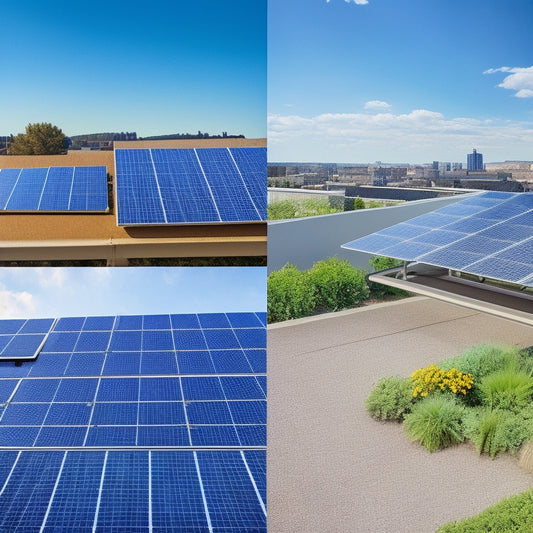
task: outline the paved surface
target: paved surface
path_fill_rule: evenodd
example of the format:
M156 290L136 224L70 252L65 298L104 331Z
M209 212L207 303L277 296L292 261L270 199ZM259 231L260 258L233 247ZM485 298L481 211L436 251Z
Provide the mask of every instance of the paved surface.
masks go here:
M533 345L533 328L423 297L415 297L406 300L270 326L268 334L268 511L269 533L369 533L433 533L441 524L476 514L504 497L521 492L533 483L533 477L520 470L515 458L504 455L493 460L478 456L474 448L466 444L433 453L406 438L401 424L373 421L365 411L364 400L379 378L395 375L407 376L415 369L454 355L474 344L492 342L522 346Z

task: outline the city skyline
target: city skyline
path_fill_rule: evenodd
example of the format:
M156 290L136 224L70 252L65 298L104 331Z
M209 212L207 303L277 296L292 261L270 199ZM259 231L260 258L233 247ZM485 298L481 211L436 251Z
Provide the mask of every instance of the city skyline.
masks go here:
M249 138L266 137L266 1L230 0L222 4L214 0L180 3L165 0L149 7L136 3L115 2L91 7L77 3L67 6L57 0L46 2L31 0L23 3L9 3L2 7L2 52L0 64L4 82L0 88L0 135L23 133L28 123L49 122L58 126L67 136L90 133L132 131L144 136L203 131L215 135L226 131L230 134L242 134Z
M488 163L509 160L533 160L533 60L529 51L530 36L529 23L533 15L533 5L525 0L514 1L512 10L502 2L474 0L465 4L457 0L441 3L412 0L408 3L391 0L270 0L268 32L268 113L269 161L311 161L346 163L354 162L369 163L376 161L422 163L434 160L466 162L466 156L475 146Z
M266 267L155 267L79 268L72 267L36 268L5 267L0 270L0 318L53 318L69 316L88 316L232 312L262 312L266 310Z

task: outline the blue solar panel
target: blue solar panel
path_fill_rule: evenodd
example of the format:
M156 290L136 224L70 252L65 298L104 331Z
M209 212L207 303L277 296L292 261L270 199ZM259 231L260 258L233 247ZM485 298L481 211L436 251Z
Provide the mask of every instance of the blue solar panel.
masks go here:
M512 193L486 192L372 234L343 245L344 248L452 269L504 281L533 286L533 237L530 230L533 225L533 193Z
M265 454L248 455L252 451L266 451L265 348L209 350L204 340L201 350L191 349L207 333L210 343L227 343L228 338L256 338L265 318L264 313L203 315L204 328L197 315L166 315L135 317L81 317L57 320L0 321L0 335L16 341L52 329L38 358L19 367L0 360L0 515L0 530L70 531L74 528L95 531L205 530L267 531L263 489L266 485ZM111 337L118 343L141 338L136 350L112 351L112 345L102 348ZM142 350L163 341L165 349ZM180 349L171 342L180 333ZM29 504L34 505L31 511L22 510Z
M14 169L0 169L0 210L9 211L55 212L105 212L108 208L107 173L105 165L93 167L58 167Z
M266 221L266 148L200 148L196 149L115 149L117 225L145 225L242 222Z
M239 452L228 452L224 454L206 451L197 453L200 474L202 478L205 495L214 531L222 530L266 532L265 513L257 494L256 490Z
M105 459L105 452L73 452L65 452L65 459L50 507L43 533L52 533L59 530L68 531L92 531L98 499L102 471Z
M254 203L264 220L267 216L267 196L264 194L267 187L266 163L267 157L267 152L266 148L258 148L254 149L248 148L229 148L235 162L243 174L247 176L247 187Z
M158 452L152 454L151 466L152 478L152 523L155 531L180 531L186 523L191 532L209 533L209 525L203 501L202 492L198 479L194 455L190 453Z
M44 517L54 490L56 478L60 470L63 458L63 453L57 452L35 452L22 455L17 462L7 485L0 495L0 505L2 509L0 516L0 530L8 532L25 531L38 531Z
M188 420L190 424L197 425L216 424L221 425L232 424L233 420L228 406L228 402L222 401L196 401L194 402L189 402L186 407Z
M42 192L48 172L47 168L32 168L30 169L22 169L17 181L12 191L4 209L7 210L20 210L37 211Z

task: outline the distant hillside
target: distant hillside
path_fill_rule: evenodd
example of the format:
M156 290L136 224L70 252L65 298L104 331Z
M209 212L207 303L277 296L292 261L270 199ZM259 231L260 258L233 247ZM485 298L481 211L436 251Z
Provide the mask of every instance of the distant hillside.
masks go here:
M185 139L195 139L218 138L245 138L245 136L241 134L239 135L228 135L227 132L222 132L222 135L211 135L208 133L203 133L199 130L197 134L185 133L180 133L164 135L144 137L140 137L139 140L162 140Z

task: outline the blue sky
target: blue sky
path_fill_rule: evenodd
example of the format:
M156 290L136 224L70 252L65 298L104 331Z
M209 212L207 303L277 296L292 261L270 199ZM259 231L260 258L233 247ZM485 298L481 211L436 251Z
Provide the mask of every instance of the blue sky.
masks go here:
M268 30L268 109L269 161L396 162L466 161L466 156L475 146L487 162L510 159L533 160L533 54L531 26L533 19L533 2L526 0L508 2L490 0L269 0Z
M17 318L83 316L217 312L266 312L266 268L260 267L118 267L114 268L0 268L0 318Z
M66 135L112 131L135 131L141 136L186 132L243 134L249 138L266 136L266 0L210 0L141 2L137 0L99 3L28 0L23 2L4 2L0 14L0 29L2 37L0 60L0 135L23 133L27 123L50 122L60 127Z

